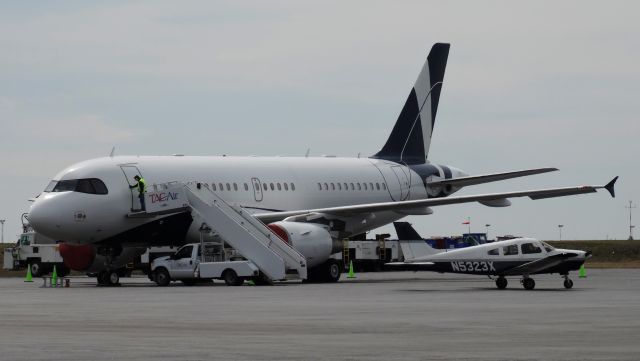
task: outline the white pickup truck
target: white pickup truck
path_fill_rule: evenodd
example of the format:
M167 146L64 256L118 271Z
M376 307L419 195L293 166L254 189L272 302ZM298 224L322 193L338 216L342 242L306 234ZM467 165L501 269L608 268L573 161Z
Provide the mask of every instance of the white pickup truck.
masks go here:
M259 270L252 261L242 260L227 260L234 258L230 250L226 249L221 243L204 243L204 257L200 251L202 244L195 243L185 245L178 249L174 255L156 258L151 264L151 274L155 282L160 286L167 286L172 281L180 281L187 285L193 285L201 281L209 281L215 279L221 279L228 285L240 286L247 279L259 279Z

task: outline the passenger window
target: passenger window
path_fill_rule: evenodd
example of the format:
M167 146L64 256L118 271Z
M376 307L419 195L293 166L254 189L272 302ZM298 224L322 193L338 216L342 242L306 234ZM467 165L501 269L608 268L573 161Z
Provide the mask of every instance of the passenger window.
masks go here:
M493 249L489 250L487 254L490 255L499 255L499 249L495 248L497 249Z
M288 184L287 183L283 183L284 189L286 191L288 191ZM320 188L321 190L321 185Z
M295 187L294 183L290 183L291 189L293 191L295 191Z
M361 189L361 185L358 181L357 186L357 190L360 191Z
M322 189L322 184L320 183L318 183L318 187L321 192Z
M238 188L237 183L233 183L233 185L234 191L238 191Z
M249 189L248 184L246 183L244 183L244 187L245 191L248 191Z
M337 183L338 190L342 190L342 186L341 183Z
M270 183L270 187L272 191L275 190L274 183Z
M226 187L227 191L230 191L231 189L231 187L229 183L226 183Z
M367 187L367 183L363 183L363 186L365 191L368 190Z
M335 186L334 183L331 183L331 190L334 191L335 190Z
M283 190L281 188L281 184L279 183L275 184L277 185L278 192L279 191Z
M503 247L503 255L507 256L512 255L518 255L518 249L517 245L513 244L515 245L511 245Z
M350 187L352 191L355 190L355 186L354 183L350 183Z
M370 187L370 191L371 189L373 192L374 188L373 183L371 182L369 183Z
M382 183L382 189L385 190L386 190L386 184L384 183Z
M540 253L542 252L541 248L537 246L532 243L523 243L521 246L522 253L525 254L533 254Z
M268 185L265 183L263 183L263 188L266 192L268 189Z
M221 183L219 183L219 187L220 191L223 191L224 189L223 184Z
M379 183L376 183L376 189L379 190L380 190L380 186Z
M216 184L214 183L212 183L211 186L212 186L212 190L215 191L217 190Z
M325 181L324 185L324 189L325 191L328 190L328 185Z
M344 184L344 189L347 190L348 190L348 187L346 181Z

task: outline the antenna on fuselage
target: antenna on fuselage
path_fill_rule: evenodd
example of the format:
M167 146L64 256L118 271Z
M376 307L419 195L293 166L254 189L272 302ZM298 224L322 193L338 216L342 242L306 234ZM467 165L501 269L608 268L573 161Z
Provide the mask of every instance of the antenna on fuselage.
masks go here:
M305 158L309 158L308 157L310 153L310 148L308 148L305 154Z
M109 155L109 157L113 158L114 157L115 147L116 146L113 146L111 151Z

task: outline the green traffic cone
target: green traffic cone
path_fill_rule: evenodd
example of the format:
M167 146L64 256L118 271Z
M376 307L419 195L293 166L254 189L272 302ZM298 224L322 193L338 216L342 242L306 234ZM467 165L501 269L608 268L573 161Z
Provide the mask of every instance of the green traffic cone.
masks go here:
M32 274L30 264L28 264L26 277L25 278L24 282L33 282L32 278Z
M585 278L587 277L586 272L584 265L585 264L581 265L581 266L579 270L579 278Z
M351 260L349 264L349 269L347 278L356 278L354 272L353 266L353 262Z
M57 278L58 278L57 274L56 265L54 265L52 275L51 281L51 285L52 287L56 287L57 285Z

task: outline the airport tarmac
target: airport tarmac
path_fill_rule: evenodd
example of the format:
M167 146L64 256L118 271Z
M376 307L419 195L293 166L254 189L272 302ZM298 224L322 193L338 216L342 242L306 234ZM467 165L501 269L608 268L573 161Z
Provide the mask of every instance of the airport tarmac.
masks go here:
M436 274L424 272L360 273L355 280L344 280L336 284L283 284L272 286L227 287L222 285L187 287L177 283L167 288L156 287L145 278L123 279L122 287L108 288L96 287L93 279L74 278L69 289L43 289L39 278L32 284L13 278L0 279L0 360L212 360L492 360L638 360L640 356L640 270L589 270L586 280L573 275L574 289L564 290L560 276L536 275L536 290L523 290L516 278L511 279L508 290L497 290L493 282L481 277Z

